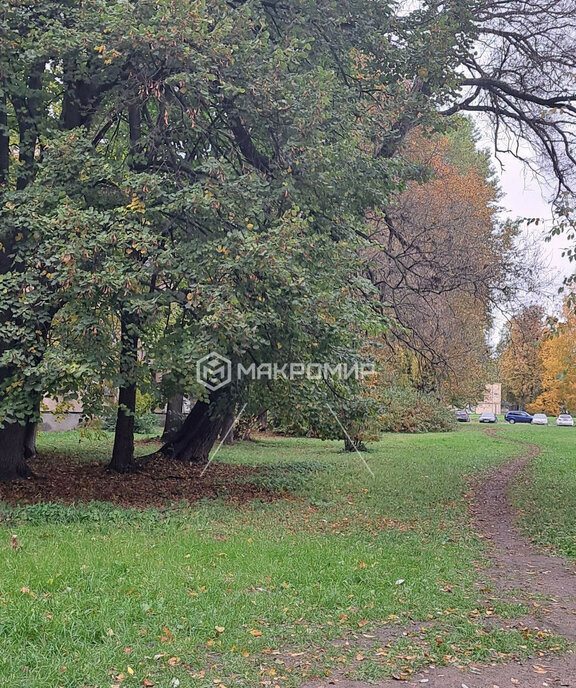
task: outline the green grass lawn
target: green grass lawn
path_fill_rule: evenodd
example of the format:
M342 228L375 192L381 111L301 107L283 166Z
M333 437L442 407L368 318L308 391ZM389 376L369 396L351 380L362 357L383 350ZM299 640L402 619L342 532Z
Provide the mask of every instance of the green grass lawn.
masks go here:
M2 510L0 589L0 684L15 688L143 686L171 687L299 686L304 679L348 667L351 676L367 679L408 672L430 662L463 664L472 661L493 661L561 645L558 639L488 627L485 620L520 614L522 609L509 603L488 603L476 582L482 579L482 542L471 533L467 516L466 479L520 453L522 447L486 435L484 428L472 424L453 433L412 436L388 435L365 455L375 476L371 476L357 456L340 453L340 443L290 439L269 439L222 449L217 461L268 466L261 479L270 487L285 490L286 498L271 503L255 502L239 507L217 499L158 510L125 510L104 504L70 506L43 504ZM75 433L50 433L39 436L40 452L68 454L75 460L107 457L111 438L81 438ZM427 623L425 631L400 638L388 648L374 638L376 629L410 622ZM521 434L548 429L512 427ZM11 549L10 535L16 534L21 548ZM350 646L330 641L350 639Z
M507 431L507 436L516 436L520 439L538 444L540 448L540 455L534 459L521 479L517 481L514 491L514 502L521 511L520 523L526 533L537 543L544 546L551 546L564 555L576 560L576 427L529 427L523 428L513 428L517 433Z

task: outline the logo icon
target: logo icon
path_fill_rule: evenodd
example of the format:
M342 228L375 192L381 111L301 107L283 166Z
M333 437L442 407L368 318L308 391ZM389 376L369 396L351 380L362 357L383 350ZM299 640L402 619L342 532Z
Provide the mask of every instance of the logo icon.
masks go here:
M227 358L215 352L211 352L197 361L197 381L211 391L215 391L229 384L232 379L232 362Z

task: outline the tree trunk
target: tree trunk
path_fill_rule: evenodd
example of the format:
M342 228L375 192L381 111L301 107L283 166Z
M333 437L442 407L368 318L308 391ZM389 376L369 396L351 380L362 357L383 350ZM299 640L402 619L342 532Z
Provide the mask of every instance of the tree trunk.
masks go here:
M268 428L268 414L267 409L259 413L257 418L258 426L259 431L266 432Z
M133 319L126 313L121 313L121 338L120 371L124 384L119 388L118 410L113 451L109 469L122 473L131 471L135 468L134 455L134 431L137 387L136 382L136 376L138 345L138 336Z
M18 124L19 136L18 150L20 166L17 177L17 189L24 190L34 178L36 166L36 147L38 139L39 121L43 115L42 90L42 81L45 68L45 60L43 58L32 64L28 77L26 96L13 96L12 100Z
M137 388L136 383L138 360L138 333L136 317L128 312L123 303L120 315L121 333L120 374L123 384L119 390L118 410L113 451L109 468L121 473L133 471L135 467L134 454L134 432ZM132 104L128 109L129 120L130 154L132 156L131 169L135 169L134 162L134 154L141 138L140 115L140 110L138 106Z
M231 404L229 397L219 392L210 394L209 402L197 401L180 430L172 441L164 445L161 452L176 460L195 463L203 463L208 460L210 451L221 432L227 414Z
M163 433L161 439L164 442L168 442L173 439L182 427L184 421L183 408L183 404L184 398L182 394L176 394L168 400L167 407L166 416Z
M347 436L344 440L344 448L346 452L361 451L368 451L365 445L359 438L355 437L348 438Z
M33 413L28 420L25 428L24 445L24 453L26 460L35 457L37 453L36 442L39 426L39 422L37 419L41 418L41 397L39 394L35 399L32 405Z
M108 467L112 470L122 473L129 472L134 469L134 431L136 400L136 384L130 384L120 388L119 392L117 422L116 420L114 444L111 461Z
M224 444L230 446L234 444L235 440L235 432L233 426L235 419L235 414L233 410L230 410L226 415L223 422L220 434L221 439L223 439Z
M5 93L6 81L4 77L0 75L0 187L8 184L10 163L10 155L9 134L7 104L6 91Z
M75 60L64 60L63 67L63 81L65 85L65 89L62 98L62 104L60 118L61 127L65 130L71 130L80 126L87 125L94 108L93 104L96 94L96 89L90 79L84 80L78 77L79 67Z
M28 421L25 427L24 446L24 455L26 459L29 459L35 457L37 453L36 442L39 423L35 421Z
M6 421L0 429L0 481L6 481L30 476L31 472L26 463L25 443L27 426L14 422ZM9 366L2 366L0 370L0 382L5 385L11 378L14 372ZM0 356L13 345L11 339L2 339L3 330L0 325ZM6 320L7 312L0 312L0 324Z
M7 424L0 431L0 481L6 481L28 477L32 474L25 460L25 443L26 427L15 423L11 424Z

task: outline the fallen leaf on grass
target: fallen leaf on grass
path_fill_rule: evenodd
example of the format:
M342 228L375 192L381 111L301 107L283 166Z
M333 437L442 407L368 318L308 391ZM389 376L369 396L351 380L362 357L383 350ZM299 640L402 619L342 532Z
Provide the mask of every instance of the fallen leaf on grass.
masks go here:
M255 629L253 629L249 631L250 634L255 637L259 637L262 636L262 631Z
M162 630L163 630L163 634L161 636L161 642L164 643L171 642L175 639L171 631L165 626L164 626Z
M206 498L213 498L215 490L225 492L225 499L242 505L256 499L271 503L285 497L282 493L263 487L259 481L263 468L255 466L215 464L202 480L198 479L203 466L196 464L188 464L177 467L159 457L142 466L136 479L127 481L124 475L111 476L105 465L71 461L69 456L57 455L46 461L45 457L31 460L31 467L39 480L19 482L2 488L2 500L11 503L41 503L45 502L86 503L96 500L109 502L126 507L147 509L153 507L165 508L167 502L187 501L193 503ZM175 472L180 479L174 481Z

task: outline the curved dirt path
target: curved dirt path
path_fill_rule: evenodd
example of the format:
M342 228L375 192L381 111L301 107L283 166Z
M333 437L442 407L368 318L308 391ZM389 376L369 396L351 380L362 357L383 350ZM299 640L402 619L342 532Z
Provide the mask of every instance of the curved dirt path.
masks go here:
M514 513L508 501L509 489L516 476L540 451L537 446L511 440L526 447L526 453L519 458L494 470L488 477L474 487L471 509L477 529L490 545L489 554L494 566L486 573L493 581L495 591L505 592L516 591L517 601L534 610L530 619L531 624L543 631L549 631L562 636L572 642L576 642L576 566L560 558L538 552L520 533L515 524ZM518 663L486 666L472 665L465 671L452 667L436 667L425 670L406 681L388 680L375 684L380 688L404 686L434 688L554 688L561 686L576 688L576 653L570 652L560 657L538 658ZM341 688L369 688L367 683L335 679L315 683L315 688L322 688L335 685ZM538 601L534 607L535 595Z

